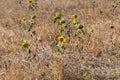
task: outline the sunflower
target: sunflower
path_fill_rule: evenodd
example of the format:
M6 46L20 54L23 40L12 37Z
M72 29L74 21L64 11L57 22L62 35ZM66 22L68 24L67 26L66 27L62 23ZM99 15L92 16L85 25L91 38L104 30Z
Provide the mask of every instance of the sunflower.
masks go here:
M73 14L73 18L77 18L77 17L76 13L74 16Z
M72 21L73 24L76 24L77 23L77 19L75 18L73 18Z
M24 24L26 22L26 18L23 18L22 21Z
M62 43L63 45L66 41L66 40L64 36L58 36L57 40L58 38L58 42Z
M77 28L80 29L81 29L85 26L78 24Z
M33 1L32 0L28 0L28 4L31 5Z
M59 11L56 11L54 17L54 18L59 19L61 18L61 15Z

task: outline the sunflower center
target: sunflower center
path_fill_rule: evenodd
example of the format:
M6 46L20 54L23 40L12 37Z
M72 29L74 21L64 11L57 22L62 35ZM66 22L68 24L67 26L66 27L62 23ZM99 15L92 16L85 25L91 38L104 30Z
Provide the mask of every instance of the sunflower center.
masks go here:
M32 3L32 1L29 1L29 3Z
M60 41L63 42L63 38L60 38Z

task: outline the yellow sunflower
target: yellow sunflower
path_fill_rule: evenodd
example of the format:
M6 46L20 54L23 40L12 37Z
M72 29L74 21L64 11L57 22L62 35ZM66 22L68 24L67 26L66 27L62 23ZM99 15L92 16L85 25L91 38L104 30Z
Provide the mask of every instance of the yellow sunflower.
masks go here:
M28 4L31 5L33 1L32 0L28 0Z
M54 18L55 19L60 19L61 17L61 15L59 11L57 11L56 13L55 11Z
M73 18L72 21L73 24L76 24L77 23L77 19L75 18Z
M64 36L58 36L57 40L59 40L57 41L63 44L67 41L66 40Z

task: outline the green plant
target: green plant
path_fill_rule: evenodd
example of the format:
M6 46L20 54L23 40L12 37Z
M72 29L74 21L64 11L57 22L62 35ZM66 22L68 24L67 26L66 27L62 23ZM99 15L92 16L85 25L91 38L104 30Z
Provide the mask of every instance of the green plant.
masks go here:
M33 10L37 8L37 2L33 2L33 0L28 0L28 3L29 9Z
M58 48L58 52L63 53L64 53L64 43L66 42L66 38L65 37L61 35L62 36L58 36L57 38L56 45Z
M29 27L28 31L32 31L31 30L35 22L34 19L35 21L36 16L34 15L32 15L28 21L29 22L27 22Z
M75 35L80 36L77 34L81 31L82 32L81 30L85 27L83 25L79 23L77 18L78 16L76 14L71 16L71 19L69 20L65 20L65 19L62 15L61 17L61 13L58 11L57 10L54 14L54 23L58 22L58 26L60 26L59 35L62 35L58 37L58 41L56 43L57 48L58 46L58 51L62 53L64 52L64 46L62 42L63 41L64 42L65 41L65 37L63 36L66 36L72 33L70 33L70 29L72 31L75 31L71 29L75 29L76 31L77 32L71 32L74 34L75 33Z
M29 43L25 40L23 40L20 42L22 49L25 49L29 47Z
M74 26L76 31L78 32L82 29L83 29L84 26L79 23L76 23Z

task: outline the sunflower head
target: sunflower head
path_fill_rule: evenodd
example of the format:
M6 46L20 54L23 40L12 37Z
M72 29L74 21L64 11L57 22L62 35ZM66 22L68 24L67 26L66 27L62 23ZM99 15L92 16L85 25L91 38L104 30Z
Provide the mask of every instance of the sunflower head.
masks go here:
M25 17L24 19L23 17L23 21L26 21Z
M31 5L33 1L32 0L28 0L28 4Z
M57 41L63 44L67 41L66 40L64 36L58 36L57 40L59 40Z
M74 13L73 18L77 18L77 15L75 14Z
M26 22L26 18L23 18L22 21L24 24Z
M118 1L118 5L120 5L120 1Z
M61 15L59 11L56 11L54 15L54 19L60 19L61 17Z
M75 18L73 18L72 21L73 24L76 24L77 23L77 19Z
M85 26L82 25L78 25L78 29L81 29Z
M91 29L90 32L93 33L94 31L95 30Z

